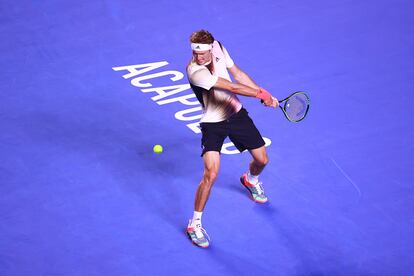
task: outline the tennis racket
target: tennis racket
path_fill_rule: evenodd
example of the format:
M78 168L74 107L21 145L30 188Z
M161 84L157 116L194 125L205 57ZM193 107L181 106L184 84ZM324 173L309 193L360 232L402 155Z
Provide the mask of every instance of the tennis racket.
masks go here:
M310 100L308 95L304 92L299 91L295 92L286 98L279 101L279 106L288 120L292 122L300 122L305 118L308 113L310 106Z

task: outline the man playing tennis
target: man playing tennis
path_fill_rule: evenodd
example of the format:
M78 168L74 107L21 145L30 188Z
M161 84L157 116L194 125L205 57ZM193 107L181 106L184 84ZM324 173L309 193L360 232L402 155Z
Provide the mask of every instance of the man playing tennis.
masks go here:
M202 30L193 33L190 38L192 53L192 58L187 68L187 73L190 84L203 109L203 115L200 121L200 125L202 133L202 156L204 164L204 173L196 192L194 214L187 227L187 234L195 245L205 248L209 246L209 238L201 223L201 217L206 203L219 170L220 162L220 152L225 138L229 137L239 151L248 150L253 158L249 165L249 170L240 177L242 185L248 189L253 200L259 203L264 203L268 200L261 183L258 178L268 161L264 140L238 99L237 94L250 97L254 97L262 100L265 106L278 107L278 100L264 89L259 87L249 76L236 66L227 51L208 31ZM232 82L228 71L232 75L236 82Z

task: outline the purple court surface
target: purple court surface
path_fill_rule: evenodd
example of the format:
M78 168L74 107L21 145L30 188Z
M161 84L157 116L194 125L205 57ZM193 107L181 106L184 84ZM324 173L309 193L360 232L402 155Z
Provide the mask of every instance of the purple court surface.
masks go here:
M414 90L414 2L409 0L270 1L95 1L19 1L3 0L0 4L0 271L1 276L42 275L324 275L414 275L414 134L412 94ZM190 33L201 28L211 31L227 48L234 61L260 85L281 99L295 91L307 91L311 98L311 108L308 117L300 123L288 123L281 111L263 107L257 99L241 97L242 102L266 139L270 162L261 177L270 202L263 205L253 203L239 182L239 176L248 169L249 153L236 153L233 145L227 141L223 149L220 173L203 215L203 225L213 240L209 249L201 249L191 243L184 231L193 210L194 196L203 168L197 123L202 111L189 87L185 67L192 54L188 40ZM163 154L152 153L153 144L163 144Z

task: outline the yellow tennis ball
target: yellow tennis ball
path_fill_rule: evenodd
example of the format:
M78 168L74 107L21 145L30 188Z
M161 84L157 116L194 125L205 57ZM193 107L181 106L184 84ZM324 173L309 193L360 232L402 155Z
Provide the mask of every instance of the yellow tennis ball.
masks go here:
M158 144L154 146L153 149L154 153L157 153L158 154L163 152L163 147L160 145Z

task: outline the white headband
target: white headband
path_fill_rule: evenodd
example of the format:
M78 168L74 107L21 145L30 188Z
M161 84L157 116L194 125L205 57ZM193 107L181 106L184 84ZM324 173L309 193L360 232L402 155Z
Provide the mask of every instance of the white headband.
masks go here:
M197 51L204 51L211 50L212 48L212 44L205 44L195 43L191 43L191 46L192 50Z

